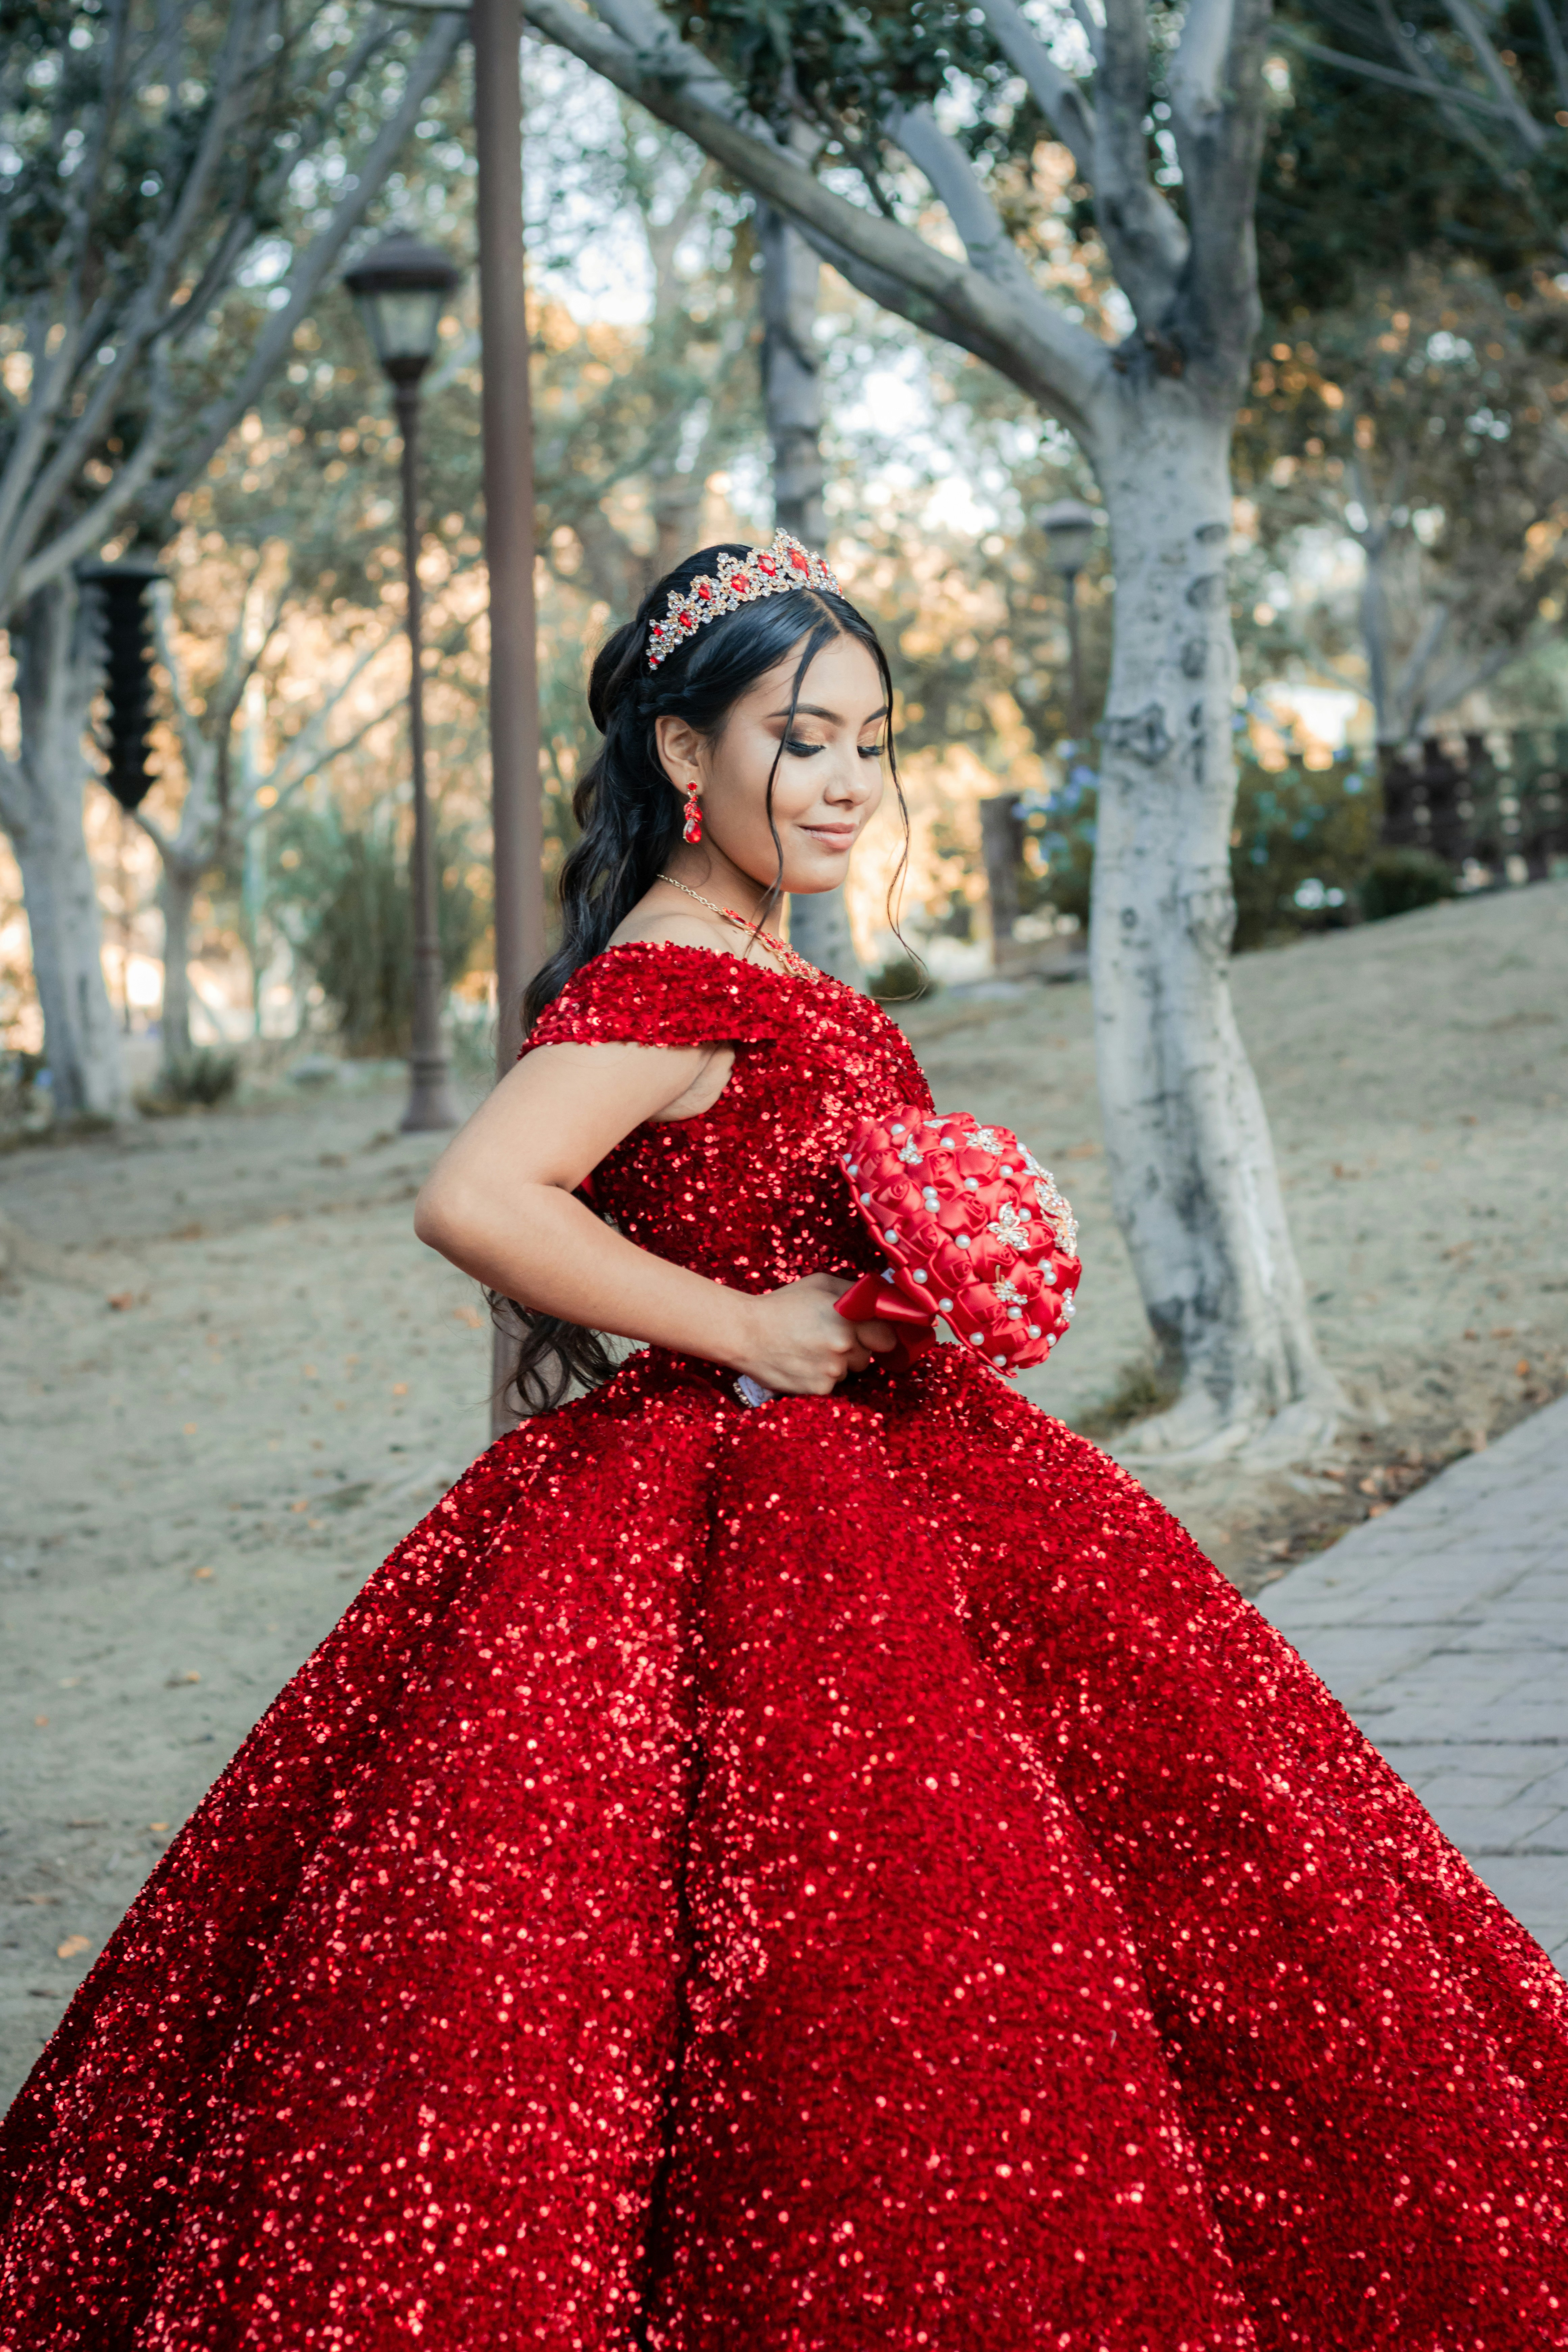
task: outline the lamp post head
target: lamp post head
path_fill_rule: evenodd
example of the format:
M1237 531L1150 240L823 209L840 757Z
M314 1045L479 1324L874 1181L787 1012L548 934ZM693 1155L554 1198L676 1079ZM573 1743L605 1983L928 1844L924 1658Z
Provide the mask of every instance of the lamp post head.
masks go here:
M417 383L435 352L441 310L460 281L461 272L445 254L405 235L394 235L343 274L343 281L354 299L375 352L387 376L395 384Z
M1100 510L1077 500L1064 499L1037 510L1035 520L1046 535L1048 562L1053 570L1068 580L1074 578L1088 560L1101 518Z

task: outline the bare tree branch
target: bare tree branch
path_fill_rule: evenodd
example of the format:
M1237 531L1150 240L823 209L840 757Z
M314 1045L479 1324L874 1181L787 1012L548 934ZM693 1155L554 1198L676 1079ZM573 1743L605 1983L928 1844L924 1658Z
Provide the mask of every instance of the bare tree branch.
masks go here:
M1311 41L1283 22L1274 26L1274 37L1299 54L1371 79L1444 103L1451 102L1498 121L1503 118L1505 110L1493 100L1446 85L1429 74L1399 69Z
M1245 369L1260 314L1252 211L1266 127L1264 66L1269 30L1269 0L1194 0L1171 71L1173 128L1184 185L1193 240L1191 263L1183 288L1182 311L1184 333L1205 355L1205 365L1228 376Z
M1548 0L1534 0L1535 14L1552 67L1559 100L1563 107L1568 108L1568 49L1565 46L1561 29Z
M1189 235L1151 178L1144 125L1150 100L1145 0L1107 0L1102 60L1096 79L1096 137L1090 180L1099 223L1116 274L1143 329L1158 332L1167 328L1180 275L1189 260Z
M929 109L891 110L887 122L888 132L925 177L945 208L974 268L999 286L1013 290L1025 301L1041 299L1010 236L960 145L940 130Z
M585 16L567 0L526 0L527 21L675 128L685 132L793 222L844 274L899 314L986 359L1091 443L1110 373L1110 351L1031 287L1025 309L970 265L936 251L914 231L878 215L824 187L767 128L754 123L731 89L700 55L678 41L645 0L604 0L605 11L647 40L641 48Z
M1515 134L1527 154L1535 155L1546 142L1548 132L1533 120L1522 101L1478 13L1468 0L1443 0L1447 14L1473 52Z
M175 497L195 479L259 394L377 190L460 40L465 18L456 10L443 9L410 63L399 107L375 135L328 222L297 261L288 282L289 300L267 320L245 368L180 440L174 464L160 476L174 444L176 410L166 377L157 374L166 348L199 325L247 240L231 223L218 239L224 274L206 268L195 293L173 300L173 280L183 265L252 63L242 37L258 15L256 0L235 9L226 29L222 85L216 91L200 152L171 220L159 231L147 271L122 320L68 319L58 351L35 375L29 417L13 443L0 489L0 611L38 591L101 541L136 508L165 516ZM115 415L133 368L145 368L151 351L155 375L140 436L95 501L39 546L38 539ZM106 329L115 336L115 359L93 380L84 408L51 449L48 436L64 409L82 358ZM367 57L387 38L386 20L379 18L351 55ZM298 167L298 149L279 173Z
M234 386L209 407L177 472L160 490L170 500L197 477L257 397L292 341L294 331L312 305L320 287L373 199L461 39L466 19L461 14L441 14L410 66L402 101L358 165L356 187L341 198L328 223L289 275L289 299L271 316L247 366Z
M1024 81L1035 101L1071 155L1084 181L1091 179L1095 152L1096 129L1093 110L1077 79L1058 66L1015 0L980 0L981 10L1001 50ZM1103 54L1103 32L1083 10L1081 16L1097 58Z

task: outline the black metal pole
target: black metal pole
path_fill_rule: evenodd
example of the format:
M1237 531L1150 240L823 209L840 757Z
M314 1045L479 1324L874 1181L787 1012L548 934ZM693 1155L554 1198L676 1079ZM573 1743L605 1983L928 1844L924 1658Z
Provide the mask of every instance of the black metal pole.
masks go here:
M409 723L414 820L411 868L414 928L413 958L413 1020L409 1100L400 1126L405 1133L444 1129L458 1126L462 1116L453 1094L441 1021L443 978L438 929L435 842L426 789L423 685L417 473L418 379L397 380L394 389L401 435L406 613L411 663Z
M1076 598L1077 571L1063 574L1068 610L1069 646L1069 727L1077 758L1082 760L1084 745L1083 688L1079 610Z
M482 359L482 425L489 633L489 723L491 746L498 1077L512 1067L521 1042L521 997L526 981L543 961L545 944L535 609L533 461L522 217L521 24L520 0L474 0L470 16L473 47Z
M469 20L473 48L482 370L482 426L489 634L489 694L498 1079L512 1068L521 1040L521 994L527 980L544 960L545 938L534 572L533 452L524 266L521 0L473 0ZM497 1326L492 1350L491 1435L500 1436L516 1423L504 1396L516 1359L516 1339Z

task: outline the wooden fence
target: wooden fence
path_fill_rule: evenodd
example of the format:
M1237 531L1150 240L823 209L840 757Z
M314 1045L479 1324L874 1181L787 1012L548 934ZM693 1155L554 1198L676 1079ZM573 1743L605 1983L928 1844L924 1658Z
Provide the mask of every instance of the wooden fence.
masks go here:
M1460 873L1479 867L1498 882L1510 877L1510 860L1521 859L1528 879L1548 878L1556 860L1568 856L1568 727L1478 731L1458 739L1429 737L1415 751L1384 760L1382 770L1383 842L1386 845L1425 847Z

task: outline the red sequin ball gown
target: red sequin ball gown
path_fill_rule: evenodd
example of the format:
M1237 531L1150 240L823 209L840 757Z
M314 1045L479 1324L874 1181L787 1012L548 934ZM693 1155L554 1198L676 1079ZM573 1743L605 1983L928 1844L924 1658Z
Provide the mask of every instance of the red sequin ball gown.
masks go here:
M1224 2352L1515 2351L1567 2345L1568 1990L1298 1656L1119 1466L950 1345L818 1397L744 1408L728 1374L649 1349L594 1395L503 1438L393 1554L263 1719L167 1854L91 1974L11 2115L0 2343L9 2347L594 2352ZM859 1117L929 1098L899 1032L866 1000L727 956L669 945L614 949L579 972L533 1039L736 1045L731 1079L710 1113L636 1131L595 1172L595 1205L647 1248L749 1291L873 1264L834 1157Z

